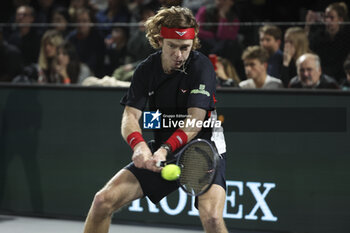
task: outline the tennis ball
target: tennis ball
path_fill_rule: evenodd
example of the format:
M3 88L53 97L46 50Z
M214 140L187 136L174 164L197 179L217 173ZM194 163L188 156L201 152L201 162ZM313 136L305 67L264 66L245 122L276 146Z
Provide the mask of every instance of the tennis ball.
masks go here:
M174 164L168 164L170 165L166 165L161 171L161 175L164 179L169 181L173 181L179 178L181 171L180 167Z

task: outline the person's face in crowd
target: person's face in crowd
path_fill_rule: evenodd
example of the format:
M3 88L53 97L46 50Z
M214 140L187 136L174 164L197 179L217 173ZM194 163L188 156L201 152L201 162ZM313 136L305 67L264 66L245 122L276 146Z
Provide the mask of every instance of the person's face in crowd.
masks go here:
M84 12L85 13L79 13L81 14L77 15L77 23L85 24L87 23L91 23L91 21L90 17L88 13ZM87 36L90 32L90 30L91 26L87 25L79 25L78 28L78 32L80 35Z
M280 45L280 40L277 40L272 36L268 34L264 33L260 33L259 38L260 36L260 45L268 51L270 55L273 54L279 49Z
M327 8L325 12L325 18L326 30L332 35L334 35L339 31L340 27L340 23L344 21L343 18L339 17L336 11L329 8Z
M288 44L288 46L293 46L294 48L293 40L291 38L292 36L288 34L286 34L284 38L284 43L285 45Z
M266 63L262 63L257 59L245 59L244 62L245 73L247 78L249 79L258 80L263 77L266 73L267 64Z
M181 68L181 67L185 62L188 58L191 51L191 49L193 45L193 40L189 39L188 40L176 39L163 39L160 43L160 44L162 48L162 65L165 72L169 72L172 70Z
M61 48L58 51L57 56L57 60L59 65L66 67L68 66L70 59L69 61L69 57L68 54L63 50L65 49Z
M300 80L304 86L313 86L318 83L319 80L321 75L321 69L317 64L317 63L313 57L309 56L302 56L297 64L297 72Z
M59 24L61 24L56 26L55 25L55 29L59 31L65 31L67 27L67 23L68 23L65 17L58 13L54 13L52 20L52 23Z
M293 40L291 39L292 37L292 35L288 34L285 35L284 43L284 47L283 51L285 55L287 55L292 58L295 56L295 52L296 52L295 46Z
M121 28L113 28L112 30L111 37L110 39L106 39L105 42L107 46L112 46L116 49L118 50L123 48L126 45L127 41L127 36L125 30Z
M346 76L349 83L350 81L350 70L347 70L346 72Z
M22 6L18 8L16 12L16 22L19 23L27 24L28 23L33 23L34 19L34 16L33 18L32 13L29 8L25 7L26 6Z
M57 49L56 51L56 46L52 44L49 40L46 40L44 44L45 48L44 46L44 52L46 57L48 58L52 58L56 55Z

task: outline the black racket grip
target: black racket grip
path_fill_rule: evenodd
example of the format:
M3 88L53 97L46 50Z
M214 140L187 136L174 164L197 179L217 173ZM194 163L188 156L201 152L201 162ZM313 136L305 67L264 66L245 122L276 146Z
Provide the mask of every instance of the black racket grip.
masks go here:
M172 159L164 161L158 161L156 164L157 167L163 167L169 164L174 163L178 160L175 158Z
M165 167L163 166L167 165L167 161L158 161L156 164L157 167Z

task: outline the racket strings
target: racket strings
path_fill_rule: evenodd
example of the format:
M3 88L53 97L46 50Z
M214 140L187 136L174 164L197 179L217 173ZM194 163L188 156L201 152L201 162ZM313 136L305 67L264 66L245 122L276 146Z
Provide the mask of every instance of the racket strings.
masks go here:
M205 143L197 143L197 144L187 149L182 156L179 163L181 170L180 182L185 189L190 193L197 195L205 190L211 183L214 177L215 171L215 161L213 157L213 152L209 145Z

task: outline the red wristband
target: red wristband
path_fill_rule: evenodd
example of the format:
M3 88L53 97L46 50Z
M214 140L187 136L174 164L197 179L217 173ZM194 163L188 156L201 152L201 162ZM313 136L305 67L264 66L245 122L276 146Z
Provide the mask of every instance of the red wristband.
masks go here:
M186 133L182 130L181 129L177 129L172 135L165 143L169 145L170 145L172 152L173 152L187 143L188 138Z
M128 135L127 140L127 142L132 149L134 149L135 146L139 143L145 141L142 136L140 132L139 132L136 131L132 133Z

